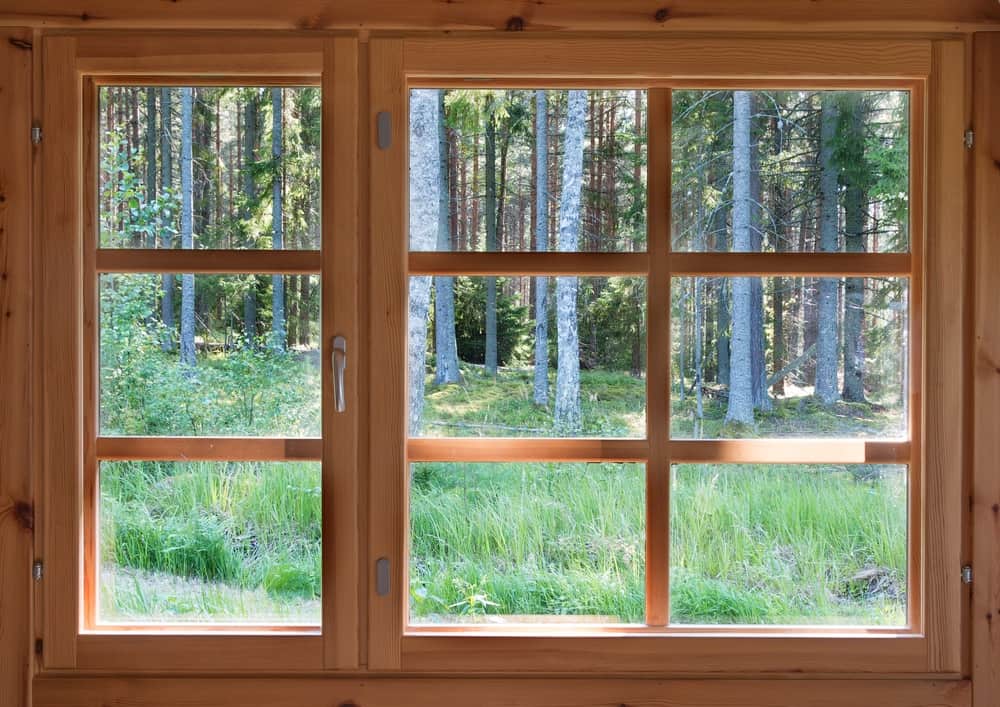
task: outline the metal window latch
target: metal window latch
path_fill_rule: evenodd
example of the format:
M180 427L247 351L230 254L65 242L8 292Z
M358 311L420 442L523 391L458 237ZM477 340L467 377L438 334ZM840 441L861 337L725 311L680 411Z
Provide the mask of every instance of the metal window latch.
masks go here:
M967 585L971 585L973 580L973 570L971 565L964 565L961 570L961 578L963 583Z
M41 143L42 139L42 128L38 125L33 125L31 129L31 140L32 144L37 145Z
M387 596L391 590L390 573L390 564L388 558L382 557L376 561L376 592L378 596Z
M376 121L377 147L382 150L387 150L391 146L392 138L392 133L391 114L386 111L382 111L377 114Z
M971 129L967 129L964 134L964 144L967 149L972 149L974 145L974 131Z
M334 337L332 348L332 362L334 381L334 392L335 408L336 412L341 413L346 412L346 403L344 375L347 363L347 358L346 337L338 335Z
M41 580L44 573L44 569L43 564L41 560L35 560L32 566L32 577L36 582Z

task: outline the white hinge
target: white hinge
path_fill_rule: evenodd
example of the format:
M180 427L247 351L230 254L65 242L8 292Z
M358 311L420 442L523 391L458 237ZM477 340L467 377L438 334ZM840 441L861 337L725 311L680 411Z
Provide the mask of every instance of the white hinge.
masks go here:
M972 149L974 144L974 131L971 129L967 129L964 134L964 144L967 149Z
M971 584L973 580L973 570L971 565L966 565L962 567L961 574L962 582L967 585Z
M44 572L43 564L41 560L36 560L32 566L32 577L36 582L41 580L43 576Z
M42 131L41 126L35 125L31 129L31 140L34 145L40 144L42 140Z

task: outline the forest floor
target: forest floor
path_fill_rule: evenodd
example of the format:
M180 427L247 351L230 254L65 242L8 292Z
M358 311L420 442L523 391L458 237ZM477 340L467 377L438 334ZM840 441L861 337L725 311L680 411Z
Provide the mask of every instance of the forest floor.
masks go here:
M675 466L672 475L672 620L679 623L817 624L899 625L906 622L906 468L882 465L734 466ZM640 464L469 464L421 463L411 468L411 616L415 622L490 622L578 617L586 621L643 622L645 474ZM102 466L102 620L123 620L310 623L319 621L319 488L315 465L158 465ZM462 384L426 387L425 434L436 436L543 436L551 434L551 410L533 404L531 370L502 370L495 381L479 367L464 366ZM896 433L901 414L891 408L850 403L822 409L806 395L779 400L747 435L882 436ZM645 380L622 372L582 371L581 389L584 435L644 437ZM724 434L725 399L708 392L700 425L703 437ZM695 419L692 397L673 405L675 420Z

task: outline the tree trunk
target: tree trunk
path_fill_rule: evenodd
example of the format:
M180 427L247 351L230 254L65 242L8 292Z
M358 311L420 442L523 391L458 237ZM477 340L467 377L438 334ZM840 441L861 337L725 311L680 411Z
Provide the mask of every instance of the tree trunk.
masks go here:
M538 89L535 93L536 105L535 121L536 183L534 211L535 233L535 249L541 252L548 250L548 125L548 96L546 91ZM534 404L541 406L548 406L548 279L544 277L535 277L535 348L534 371Z
M558 277L556 281L558 347L558 365L556 387L555 426L559 433L568 435L578 433L582 428L580 401L579 343L578 335L577 294L578 281L576 277ZM582 187L583 147L587 91L572 89L569 93L564 145L564 162L559 214L558 249L562 252L577 251L580 232L580 203Z
M764 300L764 278L754 276L750 279L751 291L751 360L753 403L756 410L769 411L773 408L766 383ZM751 221L750 246L753 253L763 250L763 190L760 172L760 157L758 145L751 137L750 143L751 173ZM759 94L752 94L751 114L756 110L756 104L759 100Z
M251 89L244 110L244 144L242 172L243 182L243 192L245 203L243 218L248 220L252 217L257 197L253 167L255 163L258 137L257 124L258 107L257 102L257 89ZM249 277L243 299L244 311L243 323L245 340L244 345L249 348L256 346L257 328L257 282L255 277ZM245 246L252 248L256 245L249 239ZM248 238L252 238L248 232Z
M838 299L839 281L835 278L820 278L819 285L817 357L815 395L826 406L838 401ZM836 252L838 248L838 176L834 158L836 133L837 113L833 94L826 93L822 94L821 120L820 177L821 210L820 223L820 249L824 252Z
M171 123L172 119L171 88L160 88L161 113L160 126L161 175L160 193L164 195L172 188L172 166ZM174 274L165 272L161 277L161 286L163 293L161 303L161 317L165 331L161 344L162 351L171 352L174 347L175 326L174 313ZM160 248L169 249L173 247L173 223L164 223L160 233Z
M181 123L182 143L181 166L181 190L182 194L181 219L181 234L182 248L193 249L193 159L192 150L193 90L189 87L181 89L182 117ZM195 348L195 291L193 274L182 274L180 360L183 365L192 366L196 365Z
M272 249L277 250L284 249L283 210L283 89L276 87L271 89L272 107L272 156L274 171L272 190ZM285 308L284 275L272 275L272 303L271 346L278 350L284 350L287 338Z
M147 204L157 199L157 174L156 151L158 139L157 131L156 88L146 88L146 120L145 165L146 169L145 182L145 196ZM156 248L156 234L153 230L146 237L145 248Z
M410 140L409 199L410 249L416 251L433 250L438 239L440 214L441 164L439 128L441 103L438 89L422 89L411 91L409 136ZM408 382L409 404L408 427L411 434L418 434L420 430L424 398L427 345L427 320L430 308L431 276L410 277L408 319Z
M486 235L486 251L497 251L497 217L496 158L496 136L495 113L492 104L487 111L485 133L485 178L486 182L485 207ZM496 277L490 276L486 278L485 345L485 370L488 376L496 376L498 363L496 307Z
M865 251L864 230L867 195L862 176L864 172L864 131L863 116L864 104L859 95L852 93L849 106L848 134L844 138L847 146L846 171L848 177L845 195L845 249L850 252L861 252ZM843 358L844 364L843 399L852 402L864 402L864 347L863 334L864 312L864 279L860 277L847 277L845 281L843 331Z
M461 378L457 348L455 320L454 277L434 276L435 294L435 342L436 364L435 385L459 383ZM445 125L444 91L436 91L438 103L436 119L438 146L438 205L436 242L438 251L452 251L452 214L450 206L449 167L448 143Z
M752 294L751 278L737 277L732 279L732 326L729 398L725 422L747 425L753 425L752 335L751 326ZM751 94L744 91L736 91L733 95L733 252L747 252L751 250L751 153L750 143L751 121Z

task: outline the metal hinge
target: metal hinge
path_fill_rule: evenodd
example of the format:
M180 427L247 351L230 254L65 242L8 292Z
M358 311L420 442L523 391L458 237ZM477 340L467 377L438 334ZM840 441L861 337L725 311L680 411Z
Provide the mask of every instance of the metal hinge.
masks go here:
M973 578L973 570L971 565L966 565L962 567L961 574L962 582L967 585L971 585Z
M43 577L44 571L43 562L40 560L36 560L32 566L32 576L35 581L40 581Z
M974 144L974 131L971 129L967 129L964 134L964 143L967 149L972 149Z
M35 639L34 650L36 655L42 655L43 651L43 639Z
M42 128L38 125L34 125L31 129L31 140L34 145L40 144L42 140Z

